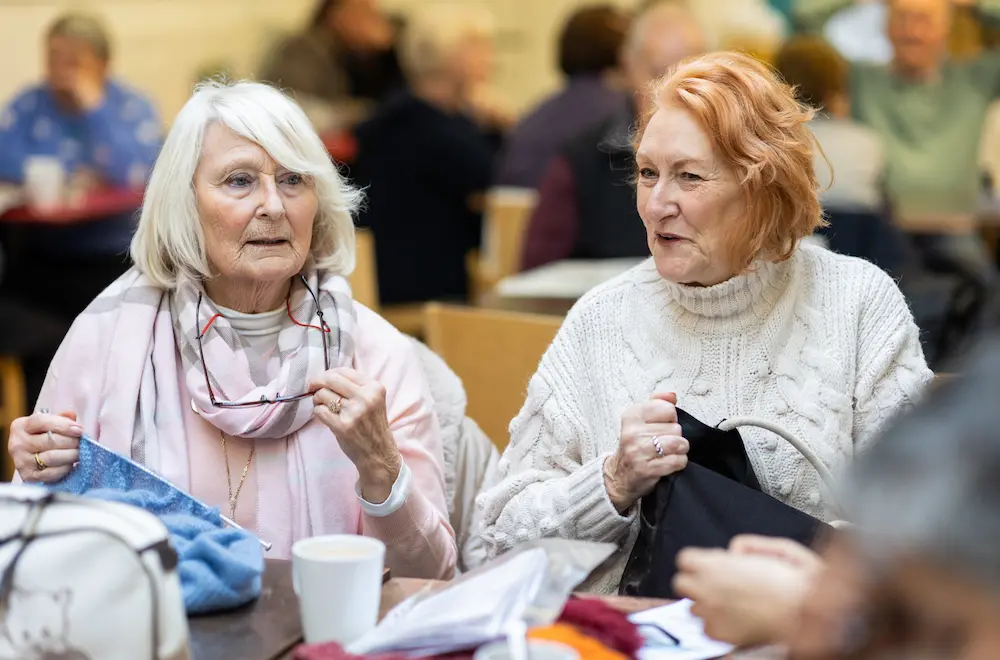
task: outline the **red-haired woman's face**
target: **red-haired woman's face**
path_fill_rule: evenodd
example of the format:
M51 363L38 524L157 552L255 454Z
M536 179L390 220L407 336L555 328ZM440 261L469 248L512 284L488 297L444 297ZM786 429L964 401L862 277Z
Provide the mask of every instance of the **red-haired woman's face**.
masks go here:
M685 110L671 107L661 107L650 119L637 150L637 207L647 232L648 244L660 276L673 282L709 286L720 283L734 276L741 269L730 262L727 247L730 234L735 231L745 208L745 201L735 173L716 153L711 141L694 116Z

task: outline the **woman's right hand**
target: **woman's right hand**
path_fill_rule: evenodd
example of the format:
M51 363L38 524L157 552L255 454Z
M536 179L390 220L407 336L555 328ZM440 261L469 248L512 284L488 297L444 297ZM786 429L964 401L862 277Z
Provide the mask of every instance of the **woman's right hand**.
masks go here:
M682 469L687 466L688 441L683 438L676 410L677 397L674 393L654 394L650 400L630 407L622 414L621 434L618 450L604 463L604 482L609 496L616 509L623 515L642 497L652 491L659 479Z
M71 411L58 414L35 413L29 416L16 419L11 425L8 448L16 470L24 482L55 482L66 476L78 460L79 454L79 440L83 433L82 427L76 423L76 414Z

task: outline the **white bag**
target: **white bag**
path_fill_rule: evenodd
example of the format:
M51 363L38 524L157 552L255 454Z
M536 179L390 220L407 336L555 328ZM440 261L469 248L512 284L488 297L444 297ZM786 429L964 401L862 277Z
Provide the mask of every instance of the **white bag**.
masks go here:
M189 659L188 629L179 577L176 571L177 559L164 525L153 514L129 505L51 493L38 486L0 484L0 657L30 660L185 660Z

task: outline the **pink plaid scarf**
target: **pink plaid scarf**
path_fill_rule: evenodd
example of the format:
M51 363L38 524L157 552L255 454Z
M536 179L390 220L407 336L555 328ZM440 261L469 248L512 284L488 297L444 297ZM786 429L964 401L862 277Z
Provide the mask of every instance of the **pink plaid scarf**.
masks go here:
M321 282L316 272L294 279L287 304L288 311L279 335L276 349L281 371L273 380L266 379L266 365L259 362L207 296L198 282L183 282L170 296L170 308L176 342L182 358L186 385L200 416L228 435L251 438L280 438L295 432L312 419L313 402L309 399L250 407L216 407L211 402L205 376L207 370L216 401L244 402L305 394L310 380L325 371L325 354L333 367L350 365L353 358L355 317L349 288L344 278L328 275ZM206 329L202 342L204 366L199 352L198 332ZM317 298L321 307L317 314Z
M93 364L104 364L104 374L87 374L84 386L67 373L41 405L69 405L81 418L102 445L144 464L180 488L191 492L191 451L198 443L219 442L218 431L260 439L257 443L258 520L271 528L260 530L281 549L295 538L323 533L354 533L357 527L356 514L341 498L339 482L357 474L326 426L311 421L312 400L240 409L217 409L210 402L197 345L197 333L218 310L205 296L195 319L200 284L185 283L172 293L155 286L134 268L109 287L82 314L75 332L86 333L100 328L109 335L93 342L107 347L105 355L91 357ZM320 330L303 326L320 326L315 302L300 280L293 284L288 304L295 321L288 317L278 339L279 376L272 380L265 378L266 371L223 317L215 320L202 342L216 400L245 401L277 393L294 395L305 391L310 378L324 369ZM319 301L327 326L331 367L353 365L356 318L348 284L343 277L309 269L303 275ZM267 493L288 492L291 513ZM210 473L224 474L224 466L200 466ZM192 399L200 414L192 413Z

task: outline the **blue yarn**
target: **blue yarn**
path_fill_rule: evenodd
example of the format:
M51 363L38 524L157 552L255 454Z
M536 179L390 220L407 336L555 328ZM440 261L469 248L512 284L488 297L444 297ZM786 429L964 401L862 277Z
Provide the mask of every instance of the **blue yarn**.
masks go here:
M264 560L258 539L246 531L223 526L219 510L208 506L160 478L145 472L129 460L84 437L80 443L79 463L66 478L50 486L55 491L123 503L141 508L159 517L168 530L171 543L178 555L178 573L181 583L187 614L201 614L231 608L248 603L260 595Z

